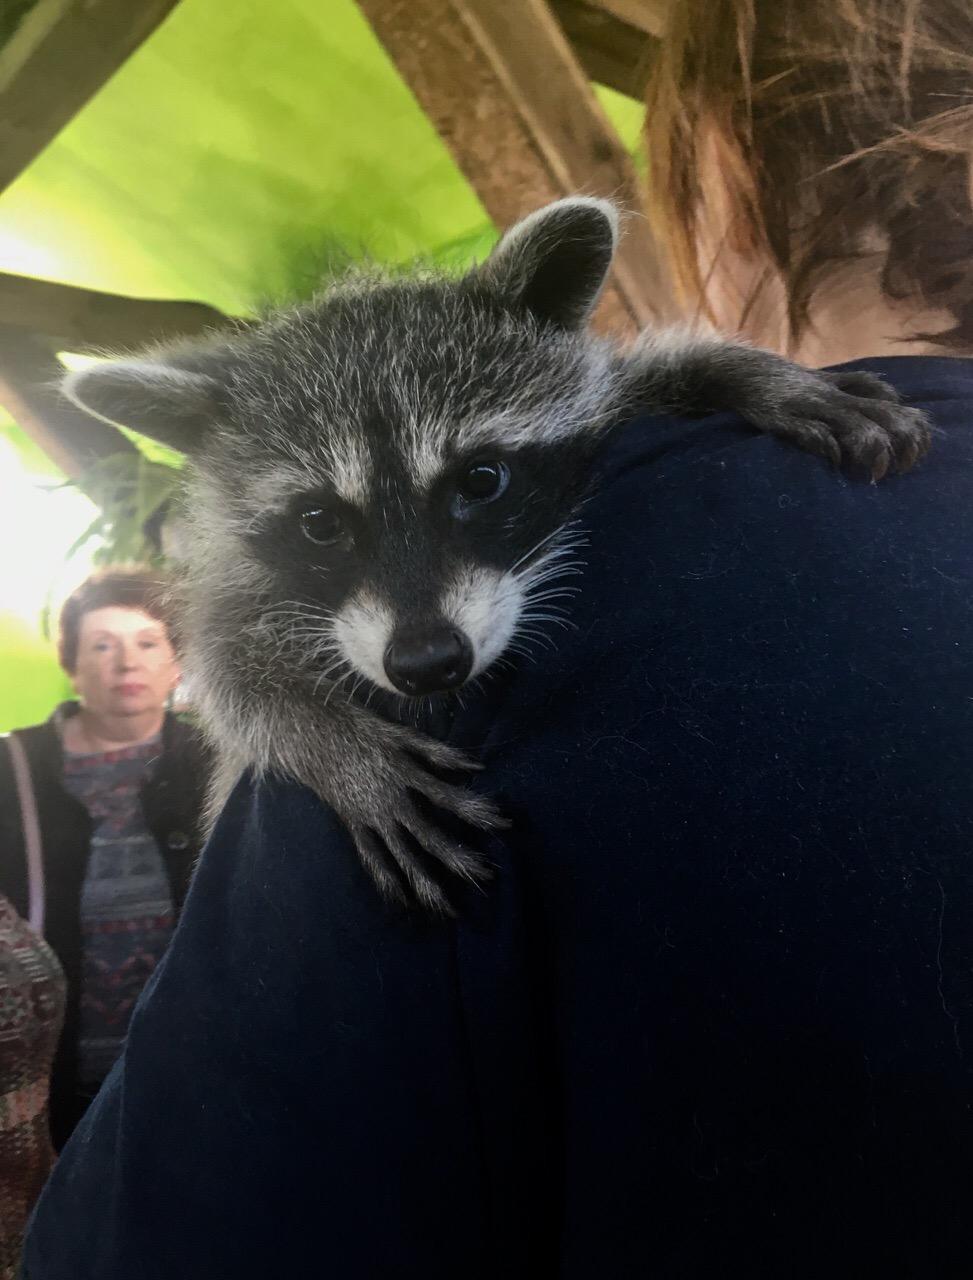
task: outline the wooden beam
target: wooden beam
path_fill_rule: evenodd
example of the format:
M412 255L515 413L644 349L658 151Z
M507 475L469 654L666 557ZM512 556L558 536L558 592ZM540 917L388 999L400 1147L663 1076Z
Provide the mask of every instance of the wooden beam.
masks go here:
M645 99L649 62L654 38L643 30L627 24L592 0L551 0L551 6L569 42L589 78L641 102Z
M586 7L602 12L613 17L630 28L655 37L661 36L665 29L670 8L670 0L582 0Z
M411 89L445 141L494 221L502 228L549 201L577 192L613 197L637 215L641 209L635 167L595 97L588 78L545 0L359 0L359 5ZM596 318L602 327L630 335L650 322L673 318L676 314L665 264L642 217L629 218L613 274Z
M23 14L0 52L0 191L5 190L164 19L178 0L39 0Z
M0 325L46 336L60 343L62 349L76 351L99 350L129 350L155 342L185 336L196 336L210 329L224 327L231 323L223 313L200 302L155 300L125 297L32 278L0 273Z
M39 338L0 327L0 403L68 478L79 481L92 465L110 454L136 450L135 446L119 431L76 408L59 393L58 385L65 371L50 344Z

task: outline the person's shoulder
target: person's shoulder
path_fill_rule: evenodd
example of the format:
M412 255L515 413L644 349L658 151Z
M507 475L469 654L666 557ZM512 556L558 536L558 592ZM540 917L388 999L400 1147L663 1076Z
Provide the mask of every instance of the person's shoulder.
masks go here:
M724 413L695 420L645 415L624 425L610 440L598 461L596 494L584 513L584 522L597 536L604 527L617 540L626 526L643 548L654 537L656 520L664 521L674 536L691 534L683 549L719 542L736 532L777 537L791 521L784 513L799 511L800 518L837 543L854 541L860 526L901 526L919 519L944 523L968 507L973 483L973 360L926 357L902 357L864 360L840 367L878 373L899 391L906 403L926 411L934 427L932 449L910 473L872 484L866 476L836 470L829 462L754 430L734 414Z
M58 743L57 731L52 717L41 722L25 726L18 726L0 735L0 741L15 737L31 756L36 753L45 754L56 751Z
M524 635L514 638L530 653L497 681L498 695L488 699L502 721L536 724L539 715L582 717L592 708L650 707L654 689L663 706L673 690L728 681L751 682L778 668L787 682L812 665L822 681L831 679L837 648L898 679L920 659L907 649L916 625L930 628L922 669L935 650L954 645L966 623L973 571L967 521L973 498L973 419L973 363L935 360L882 369L907 399L926 408L938 429L930 452L911 472L876 484L837 471L825 461L761 434L730 414L691 421L649 416L632 421L616 434L600 460L599 484L580 514L562 583L545 577L536 608L527 592Z
M182 711L177 712L166 712L163 733L164 741L167 749L205 752L207 748L205 738L200 726L192 716Z
M723 412L696 419L646 414L629 421L615 431L598 459L597 472L600 491L611 488L637 470L641 484L655 483L666 492L683 483L696 484L710 475L716 480L731 474L735 483L760 483L765 476L811 487L836 475L829 463L754 429L734 413ZM973 426L973 359L934 357L889 357L865 359L834 367L831 371L876 373L898 391L907 405L925 410L934 427L934 441L931 451L913 473L923 485L956 463L973 463L973 437L967 428ZM860 492L869 488L867 477L848 475L848 482L864 479L865 483L845 486Z
M174 772L193 779L198 786L203 786L212 769L213 763L212 748L206 736L194 718L184 713L167 712L163 728L163 741L165 768L169 772Z

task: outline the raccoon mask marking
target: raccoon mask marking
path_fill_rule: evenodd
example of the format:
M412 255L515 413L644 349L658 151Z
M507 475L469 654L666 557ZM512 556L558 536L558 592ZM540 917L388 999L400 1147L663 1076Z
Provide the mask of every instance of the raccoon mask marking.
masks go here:
M171 347L69 375L64 390L81 407L179 448L190 456L185 497L186 553L182 587L188 670L220 762L210 807L214 814L243 767L290 776L314 790L343 820L370 875L384 896L448 913L450 874L480 881L487 872L476 854L436 826L416 804L416 796L478 827L500 822L495 806L438 772L477 767L454 749L370 711L354 691L374 685L405 699L460 689L554 617L573 572L574 517L588 489L592 458L607 430L641 409L697 414L732 407L756 427L880 477L889 467L908 468L928 445L927 424L878 379L864 373L821 375L741 344L687 332L648 335L627 351L585 328L610 267L618 232L617 212L608 202L576 197L543 208L510 230L487 262L456 280L424 272L402 277L351 275L316 300L234 334Z

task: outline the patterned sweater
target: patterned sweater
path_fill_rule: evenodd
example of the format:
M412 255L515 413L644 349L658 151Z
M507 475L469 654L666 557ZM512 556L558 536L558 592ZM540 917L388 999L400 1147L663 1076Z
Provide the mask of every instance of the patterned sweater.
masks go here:
M93 822L91 850L81 896L83 945L79 1063L80 1083L85 1092L95 1093L120 1052L134 1004L166 948L176 921L172 893L162 856L146 824L138 794L145 775L160 754L159 736L147 742L106 752L84 754L64 753L64 784L87 807Z

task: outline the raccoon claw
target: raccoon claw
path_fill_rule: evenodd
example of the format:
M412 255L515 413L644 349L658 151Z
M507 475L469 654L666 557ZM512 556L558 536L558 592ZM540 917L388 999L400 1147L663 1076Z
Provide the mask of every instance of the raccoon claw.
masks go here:
M461 772L477 772L483 769L482 763L465 753L434 738L417 736L407 744L410 751L435 767L448 771Z
M417 797L470 826L486 829L507 825L492 801L438 775L430 769L458 772L479 766L456 748L407 730L385 727L396 743L391 760L386 759L373 775L373 788L359 807L339 813L354 842L362 863L384 899L407 906L417 904L436 915L451 916L455 913L442 883L452 875L478 887L491 877L492 871L480 856L419 811Z
M353 830L352 835L362 861L383 897L404 906L417 902L430 912L444 916L453 916L455 912L441 886L422 868L394 830L388 828L379 833L364 829Z
M405 906L415 902L434 914L450 917L456 914L443 888L423 866L409 845L408 837L448 872L461 877L477 888L492 876L492 871L475 852L458 843L423 819L414 810L400 818L399 825L387 824L380 829L352 828L351 834L363 863L383 897Z
M815 375L816 385L790 400L784 413L770 428L773 433L825 458L837 466L844 464L867 472L873 481L881 480L889 471L904 472L911 468L928 449L931 437L929 423L922 411L903 405L897 392L880 378L863 371Z

